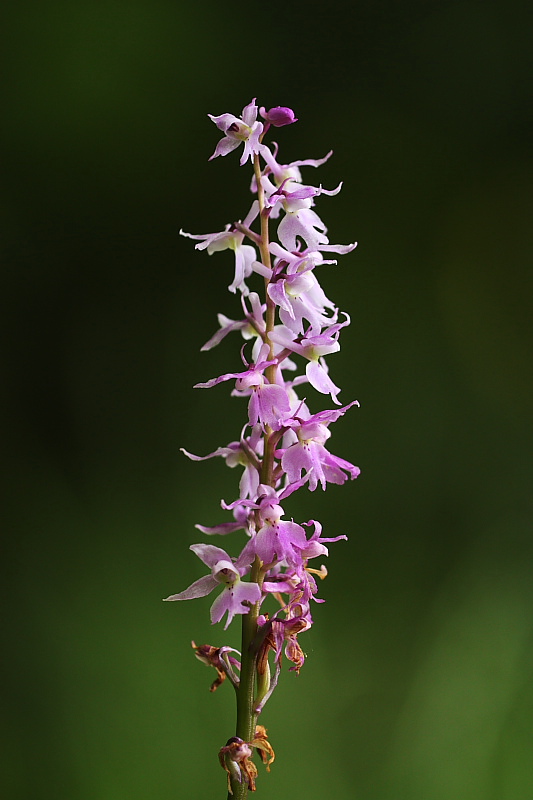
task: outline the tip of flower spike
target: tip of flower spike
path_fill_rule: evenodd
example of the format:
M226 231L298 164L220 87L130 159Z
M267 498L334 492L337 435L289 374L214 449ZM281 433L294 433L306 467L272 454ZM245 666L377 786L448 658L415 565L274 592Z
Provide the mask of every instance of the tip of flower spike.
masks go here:
M296 118L291 108L278 106L271 109L267 112L264 107L260 107L260 114L265 120L275 127L280 127L294 123L299 120Z

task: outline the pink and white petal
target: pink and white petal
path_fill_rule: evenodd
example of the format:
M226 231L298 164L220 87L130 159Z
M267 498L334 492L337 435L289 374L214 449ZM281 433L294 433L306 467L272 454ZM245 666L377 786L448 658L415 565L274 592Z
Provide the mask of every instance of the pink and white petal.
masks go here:
M320 537L320 541L323 542L336 542L342 540L348 540L347 536L343 534L335 537Z
M294 254L283 248L276 242L271 242L269 246L269 250L275 257L283 259L290 263L301 258L300 256L295 256Z
M287 312L292 320L296 319L293 308L287 296L285 289L286 280L282 280L269 284L268 289L268 294L275 304Z
M259 402L260 414L260 418L263 423L270 426L274 430L279 430L282 421L290 412L290 401L284 388L274 384L268 384L259 388L257 392Z
M199 543L191 545L190 548L204 563L212 569L215 567L218 562L223 561L227 561L231 562L229 555L222 549L210 544Z
M342 180L335 189L331 190L328 190L324 189L321 185L318 191L319 194L324 194L330 196L334 196L338 194L341 190L343 184Z
M220 621L226 611L228 612L228 617L224 629L227 629L235 614L244 614L248 613L250 609L250 605L244 605L244 601L252 604L259 601L261 597L261 591L256 583L237 582L233 588L224 590L211 606L210 615L213 624Z
M239 495L242 499L254 497L257 491L259 484L259 475L257 469L251 465L247 465L244 470L239 483Z
M318 167L326 163L333 153L333 150L330 150L326 155L326 156L320 159L311 159L297 160L291 163L289 166L296 166L294 167L307 166Z
M254 247L250 245L241 245L240 249L242 252L244 259L244 274L245 278L249 277L252 273L253 269L253 264L256 259L256 251Z
M335 385L318 361L309 361L306 367L306 375L310 384L319 392L325 394L330 394L332 399L336 404L341 405L337 398L340 388Z
M322 530L322 524L316 520L312 519L301 524L306 527L314 526L314 530L312 536L312 538L320 537Z
M252 264L252 270L263 277L269 281L272 276L272 270L267 267L260 262L254 261Z
M282 500L289 496L294 492L298 490L309 480L312 473L312 468L300 479L294 483L288 484L279 494L279 499Z
M312 420L324 424L328 424L337 421L349 409L354 405L360 406L359 401L355 400L339 409L329 410L325 410L313 415Z
M329 552L327 548L322 544L315 540L311 540L308 544L304 551L304 556L308 559L315 558L319 556L329 556Z
M228 154L237 148L241 143L238 139L233 139L226 137L219 141L213 154L210 156L209 160L213 160L215 158L219 156L223 156Z
M243 225L248 229L252 223L257 217L259 214L259 204L257 200L254 200L249 211L247 215L243 221Z
M228 373L223 375L205 382L195 384L193 388L211 388L216 385L222 382L229 380L233 378L239 378L242 373Z
M255 541L256 537L252 536L246 543L238 558L235 563L235 567L239 570L241 577L247 573L256 556L256 552Z
M229 113L226 113L221 115L215 116L208 113L208 117L214 122L217 127L225 133L229 127L233 124L240 124L241 120L234 115Z
M239 604L243 610L236 613L247 613L248 607L242 604L246 603L254 604L261 599L261 590L258 584L254 582L240 581L235 584L232 591L234 604Z
M213 534L225 535L242 529L246 526L237 522L230 522L226 523L222 523L216 526L203 526L199 524L195 524L195 528L208 535L215 535Z
M244 286L245 270L245 258L244 247L236 247L235 252L235 272L233 281L228 288L232 293L235 293L237 289ZM254 252L254 258L255 256L255 250Z
M240 166L244 165L249 158L252 162L253 160L254 154L261 151L262 147L259 141L259 138L263 130L263 125L259 122L255 122L252 128L252 131L248 138L244 142L244 146L243 153L240 159Z
M274 593L279 592L290 593L294 593L294 586L291 582L285 581L274 582L264 581L262 587L264 592Z
M303 529L299 524L291 521L284 521L280 520L278 523L278 529L280 534L280 538L289 544L298 548L301 549L307 546L308 542Z
M246 323L242 321L232 321L228 319L226 324L221 327L215 333L199 350L202 352L208 351L220 343L230 332L242 329L245 327Z
M209 454L203 457L197 456L189 452L184 448L180 448L180 451L184 453L190 460L197 461L201 461L209 459L216 456L221 456L226 457L234 452L231 448L225 447L221 447Z
M346 245L338 245L322 244L319 249L326 252L334 252L342 255L347 254L353 251L357 246L357 242Z
M347 471L352 479L357 478L360 474L360 469L356 466L344 459L337 456L328 453L328 460L333 460L336 466L343 470Z
M207 242L207 251L209 255L226 250L235 246L236 238L236 232L229 230L220 233L213 237ZM202 245L195 245L196 249L203 249Z
M235 614L230 613L231 601L230 593L228 589L224 589L221 593L215 600L211 606L210 611L210 616L212 624L219 622L222 618L225 612L228 611L228 618L224 629L226 629L230 623L234 615Z
M253 427L260 419L260 404L257 390L253 389L251 393L248 408L249 425Z
M273 342L304 356L305 346L299 343L294 341L294 333L290 331L286 328L281 326L277 326L274 330L269 333L269 339Z
M310 470L312 464L312 460L309 448L299 443L289 447L284 454L281 461L282 467L288 478L290 483L293 483L300 479L302 471ZM317 487L315 478L312 490ZM310 480L310 489L311 487L311 478Z
M188 587L188 588L180 593L164 598L164 601L171 601L191 599L196 599L207 595L220 583L212 575L208 575L199 579Z
M290 251L296 250L298 249L297 240L298 236L306 241L305 230L302 230L302 226L295 214L287 213L283 218L278 226L277 233L278 237L285 248Z
M313 469L310 479L310 489L313 491L316 487L318 481L320 481L323 490L326 490L326 479L323 468L323 464L320 457L321 453L324 449L322 446L316 443L311 443L310 447Z
M333 463L329 463L325 462L323 466L325 481L339 485L341 485L345 483L348 477L345 472L342 471L338 466ZM325 485L323 483L323 489L325 489Z
M277 527L266 523L257 533L255 537L247 543L246 548L251 549L252 545L256 555L260 558L263 563L271 563L274 559L281 560L286 557L277 535L278 531Z
M242 120L247 126L252 127L257 120L258 108L256 104L256 98L254 98L248 105L243 108L242 115Z

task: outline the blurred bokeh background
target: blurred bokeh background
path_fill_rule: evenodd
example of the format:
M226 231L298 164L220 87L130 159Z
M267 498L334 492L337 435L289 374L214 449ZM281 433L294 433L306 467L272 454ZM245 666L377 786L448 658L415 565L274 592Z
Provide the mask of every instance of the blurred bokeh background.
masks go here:
M192 657L189 641L238 644L238 631L208 625L209 598L179 605L160 602L198 578L202 566L187 547L202 538L192 526L225 520L218 500L234 498L237 476L220 461L190 464L178 447L204 454L238 436L246 407L222 386L203 393L191 385L239 366L236 338L203 355L198 349L216 328L216 311L238 316L239 302L227 292L233 261L227 252L209 258L177 233L216 231L248 211L249 172L234 155L207 163L219 137L206 113L239 112L256 95L260 105L291 105L301 121L277 132L283 161L335 153L326 166L306 177L344 190L317 205L334 242L360 241L357 250L320 274L325 290L353 319L330 366L345 403L357 397L362 405L333 426L332 451L357 463L363 472L356 483L292 497L285 509L298 520L319 518L328 536L347 532L350 542L333 545L315 626L301 641L309 658L299 678L286 672L263 717L278 757L270 775L260 774L258 797L299 799L325 796L363 800L528 800L533 797L532 374L532 195L531 118L533 6L513 0L361 0L356 3L187 4L162 0L52 0L6 4L4 15L3 163L1 192L4 443L4 616L2 780L6 800L130 800L225 797L225 781L216 752L233 732L233 696L229 686L210 696L211 673Z

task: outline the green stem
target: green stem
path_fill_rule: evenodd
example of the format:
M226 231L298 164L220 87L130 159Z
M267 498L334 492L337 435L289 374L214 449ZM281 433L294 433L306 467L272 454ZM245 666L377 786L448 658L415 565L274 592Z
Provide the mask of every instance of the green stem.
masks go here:
M256 603L242 618L242 636L240 682L237 694L237 713L236 736L249 743L254 739L257 716L254 712L257 652L251 649L257 633L257 621L260 603ZM261 170L259 156L254 154L254 169L260 213L261 233L258 244L262 262L270 270L271 262L269 247L269 218L265 210L264 190L261 183ZM261 469L261 482L265 485L273 485L273 474L274 454L277 438L267 425L264 437L264 451ZM265 320L266 326L265 337L268 342L268 334L273 330L275 323L275 305L268 295L267 289L269 281L265 278L266 315ZM246 800L248 793L248 787L244 778L241 783L231 780L232 794L228 792L228 800ZM260 561L257 556L251 568L250 581L257 582L261 587L264 577ZM276 366L272 365L266 369L267 380L274 384L276 375ZM274 348L271 342L269 360L274 358Z
M251 742L255 736L255 729L257 716L254 712L253 708L255 693L255 682L257 653L252 651L251 646L257 632L257 620L259 612L259 602L250 609L248 614L243 615L242 622L242 632L240 684L237 694L237 713L236 736L247 742ZM234 800L245 800L249 791L244 779L242 783L232 781L233 796L227 795ZM261 564L256 556L250 575L250 581L258 582Z

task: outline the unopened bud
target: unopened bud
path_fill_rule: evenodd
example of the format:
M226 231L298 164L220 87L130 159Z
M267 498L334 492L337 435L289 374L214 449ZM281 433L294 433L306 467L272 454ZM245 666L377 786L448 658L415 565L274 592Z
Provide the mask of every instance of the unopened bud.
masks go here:
M261 116L268 122L275 127L279 127L291 124L298 121L291 108L278 106L271 109L267 112L264 107L261 107L260 112Z

